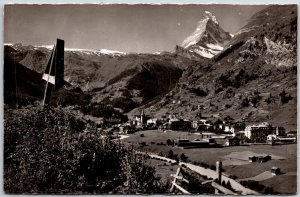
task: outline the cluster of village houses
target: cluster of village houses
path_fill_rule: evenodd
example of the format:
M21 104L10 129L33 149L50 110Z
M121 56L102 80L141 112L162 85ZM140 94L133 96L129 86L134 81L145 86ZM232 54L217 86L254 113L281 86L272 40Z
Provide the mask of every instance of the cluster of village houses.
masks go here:
M201 116L198 120L190 121L192 120L186 120L178 119L175 115L169 114L164 115L159 118L152 118L146 115L143 110L140 114L136 115L128 122L118 126L121 132L126 134L135 132L139 130L151 129L184 131L197 132L202 134L202 138L218 138L215 136L230 137L234 137L240 139L244 138L256 142L261 142L278 140L282 140L288 142L296 142L296 134L291 134L287 135L284 127L276 126L271 125L266 122L256 125L245 125L245 123L238 122L236 123L222 121L218 121L214 123L208 121L206 117Z

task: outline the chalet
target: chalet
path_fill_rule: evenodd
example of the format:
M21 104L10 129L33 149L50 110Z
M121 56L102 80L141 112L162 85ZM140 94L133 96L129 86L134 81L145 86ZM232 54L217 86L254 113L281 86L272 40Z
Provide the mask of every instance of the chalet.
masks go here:
M248 158L249 162L256 162L263 163L268 161L271 160L271 156L270 155L267 155L263 156L249 156Z
M202 131L201 136L202 139L207 138L215 138L213 137L218 135L217 134L212 132L203 132Z
M257 162L262 163L266 162L270 160L271 160L271 156L267 155L265 156L258 156L257 158Z
M201 112L199 115L200 115L200 119L199 117L198 120L192 122L193 125L192 125L195 130L199 125L212 125L209 123L211 122L207 120L207 117L202 116Z
M224 132L229 133L235 134L241 132L242 130L243 132L245 128L245 124L241 122L236 122L238 123L227 124L223 124L222 130L223 128Z
M272 167L271 169L272 175L279 175L280 173L280 168L276 167Z
M192 125L195 130L197 131L201 131L203 132L208 131L212 131L214 130L214 126L212 125L210 121L208 121L206 117L201 117L199 120L195 121L193 121L193 125Z
M196 131L201 131L202 132L209 131L213 131L213 126L208 124L201 124L197 126Z
M234 127L230 125L225 125L224 130L224 132L229 133L234 133L235 131L234 132Z
M156 118L152 119L148 119L147 121L147 125L153 124L157 124L158 121L160 121Z

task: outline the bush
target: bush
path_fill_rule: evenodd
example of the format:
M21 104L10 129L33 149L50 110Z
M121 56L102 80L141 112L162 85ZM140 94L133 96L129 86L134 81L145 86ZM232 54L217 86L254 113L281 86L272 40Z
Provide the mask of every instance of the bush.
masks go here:
M209 168L209 165L203 162L201 162L200 165L205 168Z
M192 93L196 94L198 96L204 97L208 95L207 90L205 90L205 89L201 87L196 87L198 88L191 88L188 90Z
M106 138L101 138L101 134L92 125L85 125L86 132L81 131L76 127L71 126L70 123L74 116L71 112L65 112L61 109L41 108L33 108L27 109L23 109L14 113L6 111L5 115L11 117L5 118L4 125L5 138L4 175L4 189L6 193L19 193L60 194L107 193L112 191L116 193L159 193L167 191L164 184L160 182L159 178L155 177L155 168L145 165L146 159L143 155L136 155L134 151L123 147L123 145L112 140L110 136ZM16 136L16 140L11 138Z
M241 107L248 107L249 105L250 100L246 97L242 99Z
M169 146L173 145L173 142L169 139L167 139L166 144Z
M216 166L214 165L209 165L209 168L213 170L216 170Z
M236 180L238 177L234 175L230 175L229 178Z
M285 90L283 90L279 95L281 99L281 103L284 104L290 102L288 101L292 99L292 97L290 95L285 92Z
M172 159L174 157L174 153L171 149L168 154L168 158Z
M184 162L186 162L188 158L183 152L180 156L180 160Z
M233 105L230 104L225 104L225 108L229 108Z

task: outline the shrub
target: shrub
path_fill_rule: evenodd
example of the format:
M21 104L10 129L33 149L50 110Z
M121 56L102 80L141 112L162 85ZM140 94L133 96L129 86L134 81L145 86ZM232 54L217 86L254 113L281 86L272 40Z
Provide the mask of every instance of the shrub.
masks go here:
M290 95L285 92L285 90L283 90L279 95L281 99L281 103L284 104L290 102L288 101L292 99L292 97Z
M173 142L169 139L167 139L166 144L169 146L173 145Z
M234 180L238 178L238 177L234 175L230 175L229 178L234 179Z
M198 96L204 97L208 95L207 90L205 90L205 89L201 87L196 87L198 88L191 88L189 89L191 93L193 93L197 95Z
M180 160L186 162L188 158L183 152L180 156Z
M225 104L226 109L227 108L229 108L233 105L229 104Z
M147 145L146 142L141 142L140 145L141 146L143 147Z
M209 166L209 165L203 162L201 162L200 165L205 168L208 168Z
M4 113L11 118L5 118L4 124L5 131L4 182L5 192L10 193L68 194L97 193L107 193L112 191L122 193L160 193L166 191L165 184L161 183L159 179L154 176L155 169L145 164L146 158L142 155L136 155L132 149L126 149L123 145L112 140L110 136L106 138L101 138L101 134L91 125L85 125L86 132L81 131L76 127L71 126L70 123L74 116L71 112L65 112L61 109L41 108L34 108L25 109L16 113ZM12 135L17 138L12 140Z
M172 159L174 157L174 153L171 149L168 154L168 158Z
M213 170L216 170L216 166L214 165L209 165L209 168Z
M250 102L248 98L246 97L242 100L241 107L248 107L249 106L249 102Z

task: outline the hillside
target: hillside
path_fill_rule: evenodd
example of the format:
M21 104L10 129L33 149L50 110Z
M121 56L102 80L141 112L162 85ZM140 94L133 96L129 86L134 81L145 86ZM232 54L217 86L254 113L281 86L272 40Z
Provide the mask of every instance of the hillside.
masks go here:
M25 105L33 102L38 99L43 99L43 93L45 84L42 80L42 75L25 67L22 65L13 61L13 60L6 58L4 62L4 103L16 104L16 103Z
M289 5L291 6L272 6L254 15L246 26L241 29L226 46L224 50L205 63L187 68L184 72L177 86L168 94L158 102L145 106L145 112L157 116L167 112L175 114L179 117L184 118L196 118L200 116L215 117L211 119L223 119L228 116L232 118L236 121L245 121L248 123L257 123L267 121L275 125L281 125L289 129L296 129L297 77L297 49L296 45L297 23L297 6ZM132 114L137 113L139 108L131 112Z
M95 51L83 49L65 49L65 80L71 84L73 88L78 88L91 97L93 103L104 103L109 105L113 105L117 102L116 106L123 111L128 111L157 97L162 96L171 90L179 80L183 71L188 67L197 63L202 58L195 60L191 60L180 54L164 52L160 54L126 54L121 52L105 50L101 50ZM51 46L24 46L20 44L6 45L4 50L6 59L14 59L14 62L19 63L38 73L42 73L50 55ZM68 102L74 104L67 96L62 98L60 93L60 100L65 106ZM125 104L118 104L125 101Z
M92 90L95 88L103 87L112 79L118 76L123 72L127 70L131 70L149 61L156 61L165 62L169 65L171 64L175 67L181 69L188 67L190 60L179 55L167 52L159 54L140 54L134 53L130 54L126 54L122 52L111 51L103 49L96 51L81 49L71 49L65 48L65 80L74 85L78 86L84 90ZM21 44L12 44L4 46L5 57L13 59L17 62L22 64L28 68L39 73L43 73L45 65L49 58L52 47L50 46L24 46Z

